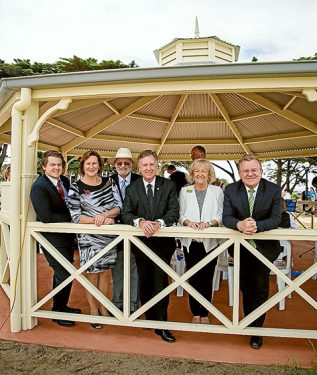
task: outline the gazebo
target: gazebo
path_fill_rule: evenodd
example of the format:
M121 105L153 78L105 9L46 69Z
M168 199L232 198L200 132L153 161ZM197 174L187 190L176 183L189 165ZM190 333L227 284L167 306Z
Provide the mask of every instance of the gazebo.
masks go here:
M300 61L294 62L248 63L195 63L153 68L141 68L83 72L2 79L0 89L0 142L11 143L11 182L2 185L2 206L0 216L2 236L0 266L2 287L6 290L11 302L11 330L15 332L32 327L36 324L36 317L50 315L32 310L30 306L37 306L34 291L34 257L28 258L34 239L44 242L36 232L49 231L97 230L83 225L70 224L65 226L34 224L35 215L29 202L30 187L36 175L36 156L38 150L57 149L67 156L80 157L87 149L96 149L104 158L113 157L118 147L129 147L135 157L143 149L155 149L162 161L189 160L190 147L200 144L206 148L208 160L236 160L246 153L255 153L262 159L313 156L317 156L317 61ZM266 234L259 234L257 238L299 239L307 238L316 242L317 230L293 232L287 230ZM238 291L236 289L233 324L219 315L220 320L236 333L241 333L251 320L246 320L239 329L238 322ZM219 229L205 234L245 243L243 236L233 231ZM114 226L115 233L129 239L139 235L137 230ZM283 298L292 290L300 291L300 284L289 284L289 288L277 296ZM171 236L194 234L175 228L166 232ZM317 272L316 265L310 268L302 279L303 283ZM298 337L317 337L316 331L297 333ZM317 303L303 292L305 299L316 309ZM185 278L178 278L171 271L177 286L185 282ZM132 321L124 311L125 324ZM70 269L75 277L85 283L74 270ZM231 45L234 51L238 51L236 46ZM293 335L285 331L283 335ZM268 307L273 306L276 299Z

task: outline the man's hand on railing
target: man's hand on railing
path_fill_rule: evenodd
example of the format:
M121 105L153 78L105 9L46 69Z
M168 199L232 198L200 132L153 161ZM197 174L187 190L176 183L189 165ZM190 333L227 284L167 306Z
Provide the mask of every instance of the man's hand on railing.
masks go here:
M257 232L257 227L256 222L253 218L249 217L237 223L237 229L241 232L245 234L253 234Z
M152 221L146 220L141 219L139 222L139 226L143 231L145 236L148 238L155 234L160 228L161 227L160 223L156 221Z

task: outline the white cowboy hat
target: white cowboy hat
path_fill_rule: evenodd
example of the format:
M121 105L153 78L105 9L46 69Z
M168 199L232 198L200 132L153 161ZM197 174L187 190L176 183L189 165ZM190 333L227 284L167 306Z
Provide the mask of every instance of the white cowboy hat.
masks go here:
M135 162L135 160L133 157L131 152L129 148L119 148L114 158L108 158L108 162L112 164L114 164L116 160L117 159L121 158L128 159L132 160L132 162Z

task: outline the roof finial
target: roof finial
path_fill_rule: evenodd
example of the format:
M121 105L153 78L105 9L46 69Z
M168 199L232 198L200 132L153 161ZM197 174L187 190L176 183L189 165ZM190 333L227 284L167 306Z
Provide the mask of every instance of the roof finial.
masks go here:
M195 38L199 38L199 27L198 22L198 18L196 15L195 22L195 31L194 36L195 34Z

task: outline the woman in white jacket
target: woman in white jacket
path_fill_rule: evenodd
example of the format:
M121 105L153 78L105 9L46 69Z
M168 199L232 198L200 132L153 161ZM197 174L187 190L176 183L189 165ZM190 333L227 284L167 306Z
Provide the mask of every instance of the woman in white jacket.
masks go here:
M200 230L211 227L217 227L222 225L223 195L222 189L211 184L215 181L215 175L214 168L208 160L204 159L196 159L190 164L188 180L193 184L182 188L179 196L180 206L180 213L179 224L195 229ZM187 270L191 268L204 258L206 254L215 249L219 245L219 240L211 238L199 239L199 232L195 238L182 238L181 240L184 247L184 252ZM199 293L209 301L211 301L212 291L212 282L217 259L216 257L188 280L190 285L196 289ZM193 297L189 296L190 309L193 315L193 323L209 324L208 311Z

